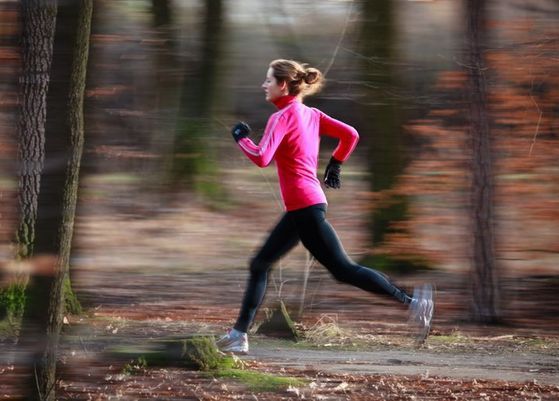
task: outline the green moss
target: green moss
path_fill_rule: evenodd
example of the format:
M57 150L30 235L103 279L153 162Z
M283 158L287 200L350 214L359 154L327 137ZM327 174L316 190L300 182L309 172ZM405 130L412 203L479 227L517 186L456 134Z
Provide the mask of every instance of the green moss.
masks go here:
M26 296L25 295L25 285L20 283L14 283L16 284L11 284L4 289L0 289L0 319L8 318L9 319L19 319L23 314Z
M306 385L305 381L297 378L280 376L248 370L236 369L222 369L211 373L214 377L235 379L246 385L250 390L255 392L272 391L283 391L290 386L299 387Z
M70 279L66 278L64 282L64 288L65 312L69 314L78 315L82 315L83 311L82 307L77 297L72 288Z
M184 340L181 358L187 366L189 366L199 370L209 370L216 369L219 367L222 357L219 352L212 337L192 337L194 338Z

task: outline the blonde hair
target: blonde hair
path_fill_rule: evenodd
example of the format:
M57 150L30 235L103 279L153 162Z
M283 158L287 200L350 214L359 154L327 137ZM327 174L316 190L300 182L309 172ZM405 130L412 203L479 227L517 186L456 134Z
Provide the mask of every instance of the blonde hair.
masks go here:
M276 59L269 64L273 71L273 75L279 83L286 82L287 84L289 95L296 96L300 94L307 96L317 93L322 87L324 82L324 78L322 74L318 69L310 67L306 67L306 64L302 64L292 60L280 59Z

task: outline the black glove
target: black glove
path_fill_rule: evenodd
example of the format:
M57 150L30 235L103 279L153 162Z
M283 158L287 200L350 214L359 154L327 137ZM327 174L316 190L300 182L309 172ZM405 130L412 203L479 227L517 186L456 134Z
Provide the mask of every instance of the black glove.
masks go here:
M237 142L241 139L246 137L250 135L251 130L248 124L247 124L243 122L238 122L232 129L231 133L236 142Z
M336 189L340 188L341 184L340 180L341 166L342 163L333 157L332 156L326 168L324 176L324 182L327 187Z

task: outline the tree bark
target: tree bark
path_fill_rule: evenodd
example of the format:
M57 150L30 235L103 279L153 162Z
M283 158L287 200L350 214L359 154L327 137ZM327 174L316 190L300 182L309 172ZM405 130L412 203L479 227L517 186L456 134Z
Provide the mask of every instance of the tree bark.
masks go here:
M21 36L22 68L20 82L20 104L19 141L20 173L19 190L20 222L16 233L17 257L21 259L29 257L33 254L33 244L35 236L35 224L37 216L37 206L40 184L40 179L44 161L46 106L46 101L52 57L52 52L56 19L56 0L21 0L21 11L22 31Z
M472 175L471 182L472 265L473 309L474 320L479 322L492 323L498 322L501 317L499 309L499 287L495 247L494 218L494 187L492 149L490 129L490 122L487 104L487 90L486 67L483 53L486 39L485 18L485 0L467 0L467 19L468 57L467 70L469 79L470 97L470 125L469 129L472 155L471 171Z

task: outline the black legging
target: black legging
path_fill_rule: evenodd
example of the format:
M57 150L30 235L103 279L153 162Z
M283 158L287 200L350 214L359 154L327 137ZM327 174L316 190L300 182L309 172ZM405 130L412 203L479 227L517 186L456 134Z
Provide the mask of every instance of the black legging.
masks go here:
M369 268L358 265L349 258L339 240L335 231L325 218L326 204L318 204L306 208L286 213L272 231L263 246L250 263L250 275L238 319L234 328L246 333L264 297L267 284L267 276L273 264L298 244L299 239L315 258L330 271L336 280L353 285L369 292L391 296L405 304L409 303L411 299L403 290L392 284L384 274Z

